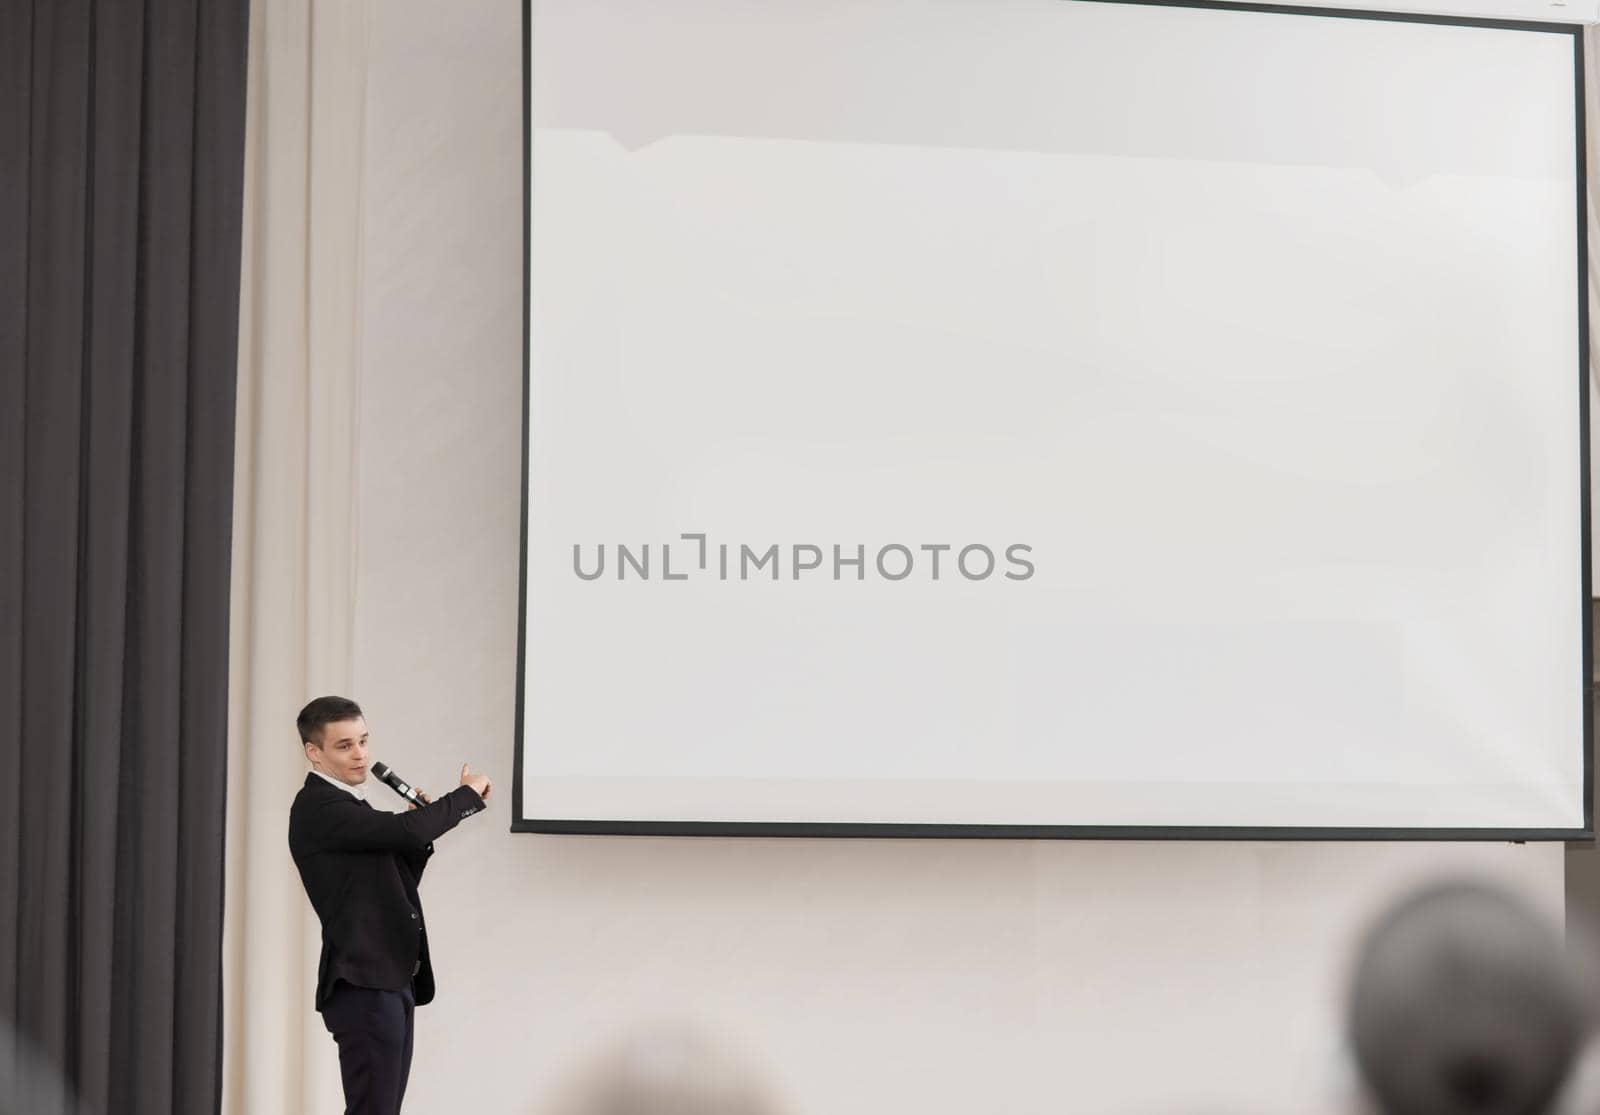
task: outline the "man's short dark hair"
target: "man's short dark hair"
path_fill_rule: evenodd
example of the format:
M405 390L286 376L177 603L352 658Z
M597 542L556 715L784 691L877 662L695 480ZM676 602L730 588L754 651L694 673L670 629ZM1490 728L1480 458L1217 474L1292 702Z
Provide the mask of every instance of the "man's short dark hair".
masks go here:
M297 728L303 743L316 743L320 746L322 730L327 724L364 717L363 711L357 703L347 698L338 696L323 696L310 701L299 713L297 719Z

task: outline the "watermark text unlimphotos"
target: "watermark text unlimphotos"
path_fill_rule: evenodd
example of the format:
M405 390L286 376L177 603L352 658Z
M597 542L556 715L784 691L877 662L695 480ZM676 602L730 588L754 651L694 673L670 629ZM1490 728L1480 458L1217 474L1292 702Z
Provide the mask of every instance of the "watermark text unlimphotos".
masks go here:
M810 543L772 544L755 548L746 543L710 543L705 533L684 533L673 543L572 545L572 572L584 582L604 579L680 581L698 579L729 581L772 580L866 580L872 578L894 581L910 579L984 581L992 578L1026 582L1036 574L1030 544L1014 543L998 548L979 543L956 545L948 543L888 544L870 548L865 544L824 546Z

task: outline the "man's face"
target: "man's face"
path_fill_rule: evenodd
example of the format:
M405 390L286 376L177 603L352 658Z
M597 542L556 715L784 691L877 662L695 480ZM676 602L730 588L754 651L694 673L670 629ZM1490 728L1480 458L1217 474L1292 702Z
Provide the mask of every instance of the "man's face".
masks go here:
M306 754L314 768L335 779L350 785L360 785L366 780L368 767L368 730L363 718L357 718L329 723L322 728L319 742L305 743Z

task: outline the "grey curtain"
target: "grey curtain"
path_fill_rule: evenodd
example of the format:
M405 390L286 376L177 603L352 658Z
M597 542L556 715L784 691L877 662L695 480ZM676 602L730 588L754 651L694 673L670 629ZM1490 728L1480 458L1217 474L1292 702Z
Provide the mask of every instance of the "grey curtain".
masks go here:
M248 0L0 0L0 903L0 1014L70 1081L87 1111L151 1114L216 1111L220 1102L221 988L229 576Z

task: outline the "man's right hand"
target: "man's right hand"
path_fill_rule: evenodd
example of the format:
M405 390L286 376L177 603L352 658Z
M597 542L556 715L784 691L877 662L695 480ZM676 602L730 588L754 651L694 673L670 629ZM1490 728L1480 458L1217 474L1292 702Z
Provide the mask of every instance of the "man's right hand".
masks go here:
M484 775L470 772L468 765L464 763L460 774L460 785L471 786L480 797L485 800L489 797L492 787L490 780Z

